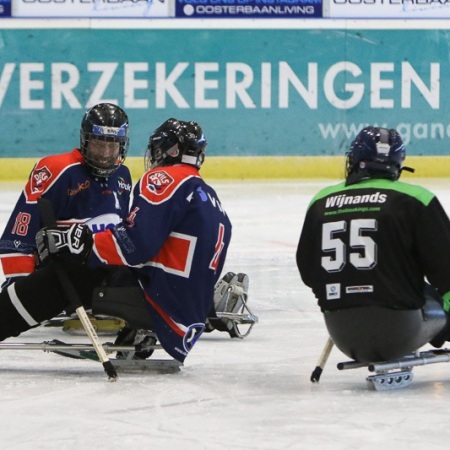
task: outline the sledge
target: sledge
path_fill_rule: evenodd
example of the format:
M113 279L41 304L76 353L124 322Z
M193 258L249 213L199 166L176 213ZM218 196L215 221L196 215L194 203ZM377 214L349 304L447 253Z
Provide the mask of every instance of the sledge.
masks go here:
M144 340L136 345L120 345L110 342L101 342L95 328L95 322L91 320L82 306L75 309L85 331L84 337L89 338L90 342L82 343L68 343L55 339L38 343L26 343L4 342L0 343L0 350L38 350L59 355L65 357L98 362L102 363L110 381L114 381L118 378L117 373L139 372L170 373L179 372L183 364L169 356L157 342L156 336L152 331L152 325L147 303L139 286L121 287L110 287L103 285L94 290L92 306L92 313L95 317L108 316L124 323L127 327L141 331L152 340ZM141 358L135 353L145 351L153 354L147 358ZM165 352L166 358L154 358L154 352ZM40 326L49 326L46 321Z
M116 371L121 373L138 372L174 373L179 371L183 364L173 359L133 359L136 352L147 350L162 350L161 345L143 345L139 344L134 346L128 345L116 345L112 343L104 343L102 346L106 353L109 354L120 352L122 358L112 357L108 358ZM54 353L66 357L99 362L98 356L92 344L86 343L66 343L56 339L49 341L44 341L40 343L0 343L0 350L38 350L49 353Z
M325 364L334 345L351 360L337 363L337 370L343 370L365 368L373 374L366 377L367 387L378 391L399 389L409 386L414 379L412 371L414 367L438 363L450 362L450 348L441 348L446 340L448 332L447 317L435 295L427 295L424 307L416 310L396 310L375 306L353 308L325 313L324 318L329 335L326 345L310 378L311 382L318 382ZM435 348L424 348L428 343Z
M375 374L366 377L367 385L370 389L379 391L384 390L391 390L405 387L410 385L413 380L413 367L446 362L450 362L450 349L432 349L420 351L405 356L396 360L367 363L358 362L353 360L339 363L337 365L338 370L345 370L363 368L367 368L369 372L374 372Z
M102 365L110 382L118 379L117 371L158 369L179 370L181 364L174 359L160 360L146 358L153 355L154 351L163 347L156 345L156 335L151 331L153 327L148 304L144 297L142 290L136 282L131 285L127 282L125 286L117 285L108 285L108 280L104 280L101 286L94 289L92 300L92 308L91 317L104 316L123 320L127 327L134 330L139 330L141 339L135 346L137 334L133 335L133 344L124 347L109 343L102 344L95 328L95 324L88 315L63 265L54 264L55 273L89 340L91 344L69 344L56 340L44 342L39 344L27 343L22 344L6 343L0 344L0 349L42 350L48 352L53 352L62 356L80 359L99 361ZM56 219L51 202L41 197L37 200L42 223L46 226L56 226ZM119 267L110 279L117 282L123 279L130 279ZM109 353L115 352L115 357L109 357Z

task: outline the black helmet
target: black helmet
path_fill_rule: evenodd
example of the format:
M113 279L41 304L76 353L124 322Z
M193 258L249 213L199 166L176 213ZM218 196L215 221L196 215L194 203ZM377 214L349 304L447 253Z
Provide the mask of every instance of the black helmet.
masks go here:
M189 122L182 121L172 118L170 118L157 128L150 137L145 157L145 163L146 169L180 163L190 164L198 168L200 168L204 160L207 143L202 130L198 123L193 121Z
M80 149L89 170L94 176L101 177L108 177L114 173L125 160L128 150L129 142L128 133L129 129L128 116L121 108L116 105L109 103L100 103L87 110L81 122L80 139ZM92 147L99 145L101 141L102 145L94 150Z
M385 178L393 180L397 180L400 176L402 169L413 170L402 166L405 156L405 148L402 140L398 132L394 129L390 129L368 126L361 130L351 144L350 149L347 155L346 170L347 185L356 183L362 179L369 178Z

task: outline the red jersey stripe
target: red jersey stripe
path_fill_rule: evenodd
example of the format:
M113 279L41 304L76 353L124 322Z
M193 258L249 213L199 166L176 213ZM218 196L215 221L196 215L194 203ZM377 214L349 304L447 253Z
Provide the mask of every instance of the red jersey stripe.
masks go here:
M109 229L104 232L95 234L93 235L94 243L93 250L101 261L107 264L114 265L126 265L126 261L124 259L121 254L120 249L112 232Z
M4 275L6 278L14 276L27 275L33 272L35 268L36 262L34 255L27 255L15 253L16 254L9 254L1 255L1 262Z

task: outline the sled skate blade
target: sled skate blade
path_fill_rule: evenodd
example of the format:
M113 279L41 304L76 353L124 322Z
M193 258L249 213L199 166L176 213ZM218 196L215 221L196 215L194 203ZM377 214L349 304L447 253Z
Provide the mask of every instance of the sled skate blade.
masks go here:
M224 321L227 325L228 331L231 337L242 339L249 335L253 327L258 321L258 316L254 315L250 311L247 313L239 313L217 312L216 314L218 318ZM244 305L244 308L248 309L247 305Z
M175 360L155 359L142 360L126 359L114 359L110 359L110 360L117 372L122 373L135 372L139 372L170 373L174 373L179 372L182 365L183 364Z
M366 377L368 388L378 391L394 390L406 387L410 385L413 379L413 375L412 371L405 371L399 372L381 373Z
M415 352L400 358L398 360L374 362L370 363L362 363L354 360L338 363L336 368L343 370L363 368L367 368L371 372L376 374L366 378L369 387L378 390L389 390L401 388L408 386L412 382L413 376L412 371L414 367L440 363L446 363L450 362L450 349L445 348L443 349L434 349Z
M235 321L240 324L254 324L258 322L258 316L255 315L251 313L243 314L234 313L222 312L218 312L217 315L218 318L226 319Z

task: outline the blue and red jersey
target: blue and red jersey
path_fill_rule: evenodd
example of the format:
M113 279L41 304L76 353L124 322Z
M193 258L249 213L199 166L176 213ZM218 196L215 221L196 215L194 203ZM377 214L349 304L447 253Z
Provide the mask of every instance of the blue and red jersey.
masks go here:
M108 179L93 177L86 168L83 157L77 148L71 152L44 157L37 162L30 175L25 187L18 200L0 239L0 258L5 277L10 281L33 272L37 263L35 239L36 233L42 226L37 201L41 197L51 200L57 223L87 223L94 233L115 225L128 215L132 183L129 169L123 165Z
M214 287L222 270L231 236L231 223L215 192L201 177L197 168L184 164L152 169L143 175L133 192L133 201L128 218L116 227L94 235L94 245L89 262L92 267L101 264L124 265L131 267L137 276L147 299L155 331L162 346L171 356L182 362L203 331L206 318L213 303Z

